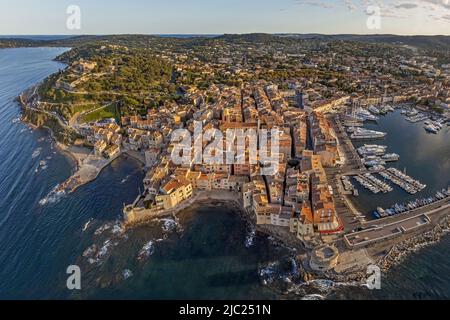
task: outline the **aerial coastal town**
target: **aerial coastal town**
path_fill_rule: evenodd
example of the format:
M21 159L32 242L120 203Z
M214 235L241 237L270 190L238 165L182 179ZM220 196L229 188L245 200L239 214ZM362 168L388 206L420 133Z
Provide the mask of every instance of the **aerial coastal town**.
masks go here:
M114 37L82 43L59 57L68 67L44 81L39 87L27 90L20 98L24 108L24 119L35 125L50 127L63 148L74 156L78 163L78 171L54 192L71 192L81 185L95 179L102 169L120 156L131 157L144 164L146 172L142 190L134 202L124 207L124 223L130 225L177 213L197 202L209 199L235 202L255 224L274 232L279 237L311 249L309 267L315 271L350 270L360 263L365 264L395 244L423 233L439 223L449 213L450 186L443 190L427 190L427 186L416 178L387 165L400 157L381 144L387 133L363 128L365 123L378 121L381 117L398 109L410 123L423 123L423 129L433 135L450 124L450 58L442 52L408 44L341 40L305 39L294 37L256 34L238 36L228 35L210 39L179 39ZM173 156L178 142L171 139L174 131L184 129L193 135L198 123L206 137L209 129L222 132L220 144L235 156L238 151L234 143L230 146L223 137L250 130L256 131L259 147L262 129L276 133L279 147L276 155L277 170L270 175L261 173L267 163L248 150L248 140L240 162L197 163L193 160L182 164L174 163ZM416 200L364 214L357 210L351 200L359 195L356 184L375 194L392 192L394 185L413 195L418 195ZM199 142L206 151L211 140ZM365 142L363 146L355 146L355 141ZM374 247L368 254L360 250ZM431 196L419 194L426 189ZM256 157L256 163L249 163L251 157Z

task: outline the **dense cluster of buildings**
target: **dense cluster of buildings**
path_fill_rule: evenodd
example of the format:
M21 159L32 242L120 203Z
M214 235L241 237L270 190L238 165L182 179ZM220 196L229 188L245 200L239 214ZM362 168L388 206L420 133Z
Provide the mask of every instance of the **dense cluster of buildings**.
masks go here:
M337 139L331 127L329 120L323 114L318 112L313 112L310 117L310 134L312 141L313 149L321 158L323 165L327 167L335 167L339 159L337 144Z
M98 123L94 126L91 127L91 132L87 137L87 141L94 145L94 151L97 156L102 156L108 159L113 159L120 155L121 151L121 147L123 139L120 126L113 122L108 122L104 123Z
M198 191L232 191L238 194L244 208L254 214L257 224L278 226L289 230L300 238L310 237L316 234L339 233L343 225L336 212L333 190L329 185L325 171L342 163L336 136L327 114L346 110L342 106L411 102L422 108L440 108L449 114L450 78L450 65L439 66L435 58L419 55L406 48L381 47L378 51L364 44L346 43L348 47L340 47L339 44L295 41L280 41L276 47L269 41L246 41L242 42L211 40L208 45L178 46L174 43L154 40L153 53L173 65L177 98L158 102L159 106L120 117L120 126L113 123L94 124L87 136L97 154L109 158L116 156L122 149L142 153L148 170L144 182L145 190L132 206L127 207L126 214L148 214L175 210L184 204L188 205ZM179 164L173 162L172 153L176 148L176 142L170 139L176 129L185 129L192 138L199 122L203 136L212 129L222 132L223 141L217 141L226 151L237 155L232 164L214 148L213 156L224 159L217 163L190 161ZM271 154L277 163L276 170L270 174L262 174L271 163L261 155L261 135L262 130L275 131L279 142L278 154ZM87 61L78 61L69 68L74 77L61 80L57 85L68 90L74 89L76 82L93 75L96 65ZM245 139L244 153L239 153L235 144L227 144L230 136L235 143L238 132L256 132L257 150L250 148L251 138ZM195 154L195 146L208 147L210 142L193 138L191 154Z
M127 140L123 143L129 148L145 152L148 170L144 183L145 191L131 207L127 207L125 212L130 215L151 214L175 210L194 196L197 191L231 191L239 195L239 200L245 209L254 214L258 224L283 227L302 238L320 234L339 233L342 229L342 224L336 212L332 190L327 181L324 167L334 167L338 158L336 142L327 119L318 112L309 113L287 99L275 85L251 85L240 88L224 86L215 87L216 97L215 103L209 104L202 101L188 108L178 110L162 108L156 113L151 110L145 119L139 116L121 119L128 127ZM171 157L175 142L168 139L173 130L183 128L194 134L194 121L201 122L203 133L210 129L215 129L221 132L224 140L219 142L235 156L233 163L228 163L224 152L223 162L211 163L198 163L193 161L176 165ZM270 158L278 163L272 174L263 174L262 168L268 167L267 159L262 158L259 150L261 142L259 133L263 128L277 133L279 144L278 153ZM248 137L245 141L245 152L238 153L235 133L253 129L257 136ZM249 146L251 137L256 139L258 149L252 151ZM308 150L308 137L313 136L312 150ZM201 141L202 151L209 144L205 141ZM232 137L233 144L227 144L226 138ZM192 154L196 143L194 137L192 144ZM271 138L268 143L270 151Z

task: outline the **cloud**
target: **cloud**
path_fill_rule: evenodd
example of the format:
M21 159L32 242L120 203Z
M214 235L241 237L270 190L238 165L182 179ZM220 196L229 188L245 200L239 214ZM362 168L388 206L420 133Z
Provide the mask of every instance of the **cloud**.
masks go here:
M425 16L430 17L430 12L439 12L438 16L435 16L434 19L449 20L444 17L450 13L450 0L360 0L361 4L366 6L373 5L381 7L382 16L389 18L406 18L423 17Z
M357 10L357 6L354 4L352 0L343 0L345 5L346 5L346 6L350 11L354 11Z
M329 9L334 8L334 5L330 3L328 3L324 1L305 0L297 0L296 3L296 4L301 5L313 6L318 7L325 9Z
M448 0L420 0L420 2L423 2L430 3L436 6L445 8L446 9L450 9L450 1Z
M325 9L331 9L339 7L344 8L352 12L361 12L367 14L367 8L371 6L376 6L380 8L382 18L383 17L393 19L412 19L416 17L427 17L431 20L436 20L450 22L450 0L338 0L334 1L316 0L295 0L295 3L299 5L312 6ZM435 13L434 18L429 18L432 16L431 13Z
M446 21L449 22L450 22L450 14L448 14L443 16L442 15L441 19Z
M400 9L414 9L418 7L418 5L414 3L403 3L395 5L395 8Z

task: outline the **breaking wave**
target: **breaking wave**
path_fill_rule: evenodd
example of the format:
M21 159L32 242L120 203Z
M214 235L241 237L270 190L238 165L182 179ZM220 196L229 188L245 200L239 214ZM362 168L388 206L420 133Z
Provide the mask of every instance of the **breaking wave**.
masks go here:
M153 254L155 249L154 246L154 241L148 241L139 252L138 254L138 258L137 259L141 261L146 259Z
M245 247L248 248L252 247L254 244L255 237L256 235L256 231L254 227L252 227L250 231L248 233L245 240Z
M60 186L59 184L51 190L48 195L39 201L39 205L44 206L44 205L57 203L66 193L62 190L58 190Z

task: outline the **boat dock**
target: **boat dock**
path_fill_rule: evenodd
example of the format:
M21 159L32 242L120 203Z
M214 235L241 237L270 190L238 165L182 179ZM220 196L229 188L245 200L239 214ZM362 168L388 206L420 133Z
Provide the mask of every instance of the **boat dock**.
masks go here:
M429 119L429 117L425 115L421 114L420 114L413 116L404 118L411 123L416 123L424 121Z
M371 191L372 193L377 194L381 192L383 193L387 193L393 191L393 188L388 184L380 180L375 177L370 173L364 173L366 174L361 174L354 176L354 179L360 183L363 187Z
M355 196L357 196L359 195L358 191L355 187L350 180L351 179L347 176L342 176L341 179L344 191L344 193L349 195L352 194Z
M380 208L373 212L373 216L377 219L379 219L394 216L396 215L408 213L417 209L434 204L436 202L442 201L450 198L450 188L441 190L432 196L419 199L405 203L399 204L396 203L394 206L385 210Z
M423 227L431 225L438 222L442 214L448 214L450 211L450 187L437 192L436 196L417 200L415 206L402 212L391 214L383 219L376 220L371 222L367 222L363 230L345 235L344 239L348 247L353 249L366 247L368 245L384 241L410 233L420 231ZM389 212L394 209L388 209L385 211Z
M379 173L381 176L397 185L403 189L407 192L411 194L415 194L421 191L427 187L423 184L421 182L414 179L398 170L394 168L388 168L387 170Z

